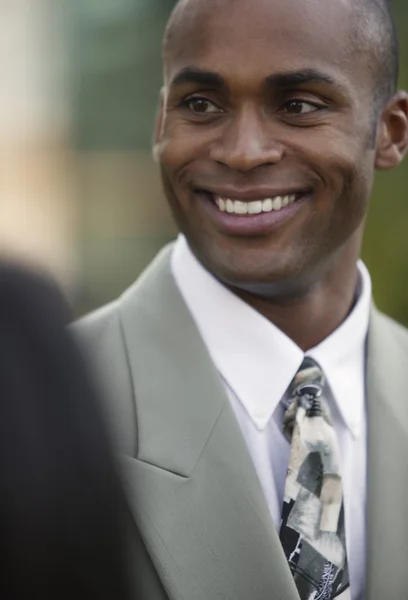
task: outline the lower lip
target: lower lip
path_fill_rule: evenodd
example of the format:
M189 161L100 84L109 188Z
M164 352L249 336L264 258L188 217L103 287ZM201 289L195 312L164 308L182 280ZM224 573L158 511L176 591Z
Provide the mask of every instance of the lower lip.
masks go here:
M200 199L207 214L216 222L218 227L222 232L230 235L243 236L260 236L269 234L291 218L299 211L309 196L307 195L300 197L299 199L278 211L273 211L250 215L238 215L220 211L214 201L204 194L196 194Z

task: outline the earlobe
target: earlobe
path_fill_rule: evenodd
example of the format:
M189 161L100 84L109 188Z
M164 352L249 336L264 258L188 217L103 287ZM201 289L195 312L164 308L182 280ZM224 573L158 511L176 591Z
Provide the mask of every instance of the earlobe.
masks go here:
M154 161L157 163L158 161L159 145L163 129L164 117L165 95L165 89L163 86L160 92L159 102L156 115L155 125L153 139L152 153Z
M389 170L399 165L407 152L408 144L408 94L404 92L398 92L389 103L382 113L377 136L375 167L379 170Z

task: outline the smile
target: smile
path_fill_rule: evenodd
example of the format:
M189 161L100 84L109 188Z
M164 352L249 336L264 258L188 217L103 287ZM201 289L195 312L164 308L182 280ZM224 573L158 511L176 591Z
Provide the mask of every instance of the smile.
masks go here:
M268 235L294 217L311 199L313 195L313 190L305 188L291 189L269 189L260 187L251 189L227 188L212 191L197 187L194 191L195 198L200 201L194 206L199 206L206 213L218 230L228 235L241 236L251 236Z
M273 211L279 211L295 202L297 198L296 194L280 196L278 196L271 198L260 199L252 201L243 201L215 195L214 197L214 201L216 205L221 212L226 212L230 214L241 215L257 215L261 213L269 213Z

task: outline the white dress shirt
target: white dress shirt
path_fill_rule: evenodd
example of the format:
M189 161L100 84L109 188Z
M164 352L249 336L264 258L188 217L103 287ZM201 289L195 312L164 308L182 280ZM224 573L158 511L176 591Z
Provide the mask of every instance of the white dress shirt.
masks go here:
M278 328L216 280L196 259L183 236L179 236L172 255L172 271L177 285L189 309L224 383L254 464L275 526L279 529L290 446L282 431L284 409L282 401L287 395L288 387L301 364L305 355L301 349ZM362 261L357 264L361 275L361 294L352 311L340 327L307 354L318 362L325 373L326 381L325 395L330 409L340 448L344 495L347 548L352 600L359 600L363 597L365 581L366 450L365 377L365 342L368 328L371 300L371 279Z

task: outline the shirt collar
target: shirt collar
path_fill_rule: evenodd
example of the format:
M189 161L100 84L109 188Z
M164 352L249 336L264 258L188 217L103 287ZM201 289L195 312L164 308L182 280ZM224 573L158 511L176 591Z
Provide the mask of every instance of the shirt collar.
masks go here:
M184 237L180 235L175 245L172 257L172 271L177 285L192 315L213 360L222 377L234 391L258 429L264 429L282 398L304 358L304 352L278 328L225 287L209 273L193 255ZM357 377L360 381L360 355L364 357L364 343L368 326L371 298L371 283L369 274L363 263L358 262L362 280L362 292L353 310L339 328L315 348L308 352L322 367L346 425L357 435L359 429L364 397L357 404L353 383Z
M370 274L361 259L358 263L361 285L360 295L353 309L348 316L338 328L318 345L306 353L319 363L324 372L338 409L344 421L355 437L359 436L364 412L365 388L365 345L370 317L372 288Z

